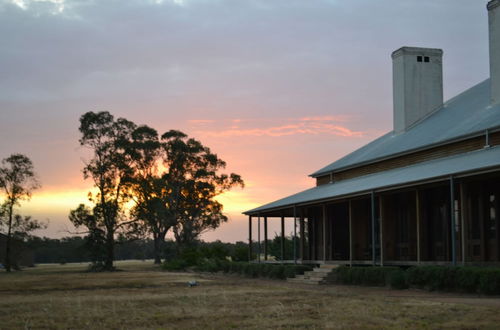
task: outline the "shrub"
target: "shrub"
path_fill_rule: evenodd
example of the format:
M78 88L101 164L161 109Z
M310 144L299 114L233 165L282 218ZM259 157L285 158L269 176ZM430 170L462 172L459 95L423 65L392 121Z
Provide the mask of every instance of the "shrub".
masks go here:
M392 272L399 271L399 268L395 267L351 267L343 266L336 269L337 281L338 283L347 284L351 284L373 286L387 286L390 282L389 277Z
M500 269L486 269L480 274L479 285L479 292L486 294L500 294Z
M276 265L271 268L269 274L268 272L268 277L275 279L286 279L285 272L285 266L281 265Z
M391 288L396 289L406 289L409 287L406 276L406 272L400 269L393 271L389 273L389 284Z
M166 262L163 263L162 267L164 270L171 271L177 271L184 270L190 266L184 259L173 259L173 260Z

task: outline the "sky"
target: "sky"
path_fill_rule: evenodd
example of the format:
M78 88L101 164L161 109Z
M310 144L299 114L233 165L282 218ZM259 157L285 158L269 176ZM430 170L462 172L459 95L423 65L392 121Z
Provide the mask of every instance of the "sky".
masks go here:
M440 48L444 50L444 96L448 99L487 78L489 74L486 0L244 0L0 0L0 160L14 153L23 153L32 159L42 187L35 192L31 201L23 203L19 212L50 223L48 228L35 234L56 238L66 236L73 230L67 217L69 210L84 202L92 183L83 179L82 169L89 152L79 146L79 117L87 111L108 111L115 116L151 126L161 133L176 128L201 141L227 163L226 171L240 174L247 185L219 197L230 220L215 231L204 234L203 239L233 242L248 239L248 221L242 212L314 186L315 182L308 175L392 129L392 51L404 46ZM278 220L270 222L270 237L278 230ZM293 230L290 218L286 223L287 234Z

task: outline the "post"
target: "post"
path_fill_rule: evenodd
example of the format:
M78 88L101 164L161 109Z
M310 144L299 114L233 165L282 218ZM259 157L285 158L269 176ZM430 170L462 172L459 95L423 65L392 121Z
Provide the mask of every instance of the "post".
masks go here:
M249 216L249 245L248 249L249 257L248 256L249 263L252 259L252 216Z
M268 259L268 239L267 222L267 218L265 215L264 220L264 260L267 261Z
M298 263L297 262L296 244L297 233L296 232L296 207L294 204L293 211L293 215L294 221L293 226L294 230L293 243L293 250L294 264Z
M284 221L284 217L282 214L281 219L281 259L282 263L285 259L284 260L285 254L285 233L284 235L285 228Z
M455 197L454 180L453 176L450 176L450 205L451 227L451 237L452 245L451 243L452 253L452 262L455 267L457 262L456 257L456 230L455 225L456 221L455 216Z
M379 196L379 227L380 247L380 265L383 266L384 264L384 258L383 239L383 215L384 217L383 208L383 195Z
M258 261L260 264L261 260L261 245L260 228L260 214L258 217L258 246L257 244L258 250Z
M301 260L304 260L305 256L305 229L304 218L301 210L300 221L300 248Z
M373 190L371 193L371 217L372 245L372 262L375 267L376 264L376 256L375 239L376 235L375 234L375 194Z
M322 223L323 231L323 260L325 264L327 259L326 253L327 251L326 238L327 238L326 231L326 217L327 219L326 210L326 205L324 204L322 205L323 225Z
M420 264L421 262L421 249L420 245L421 241L420 234L421 236L421 205L420 194L420 190L417 189L415 192L416 200L416 235L417 255L417 263Z
M465 265L466 259L466 230L465 225L466 209L465 204L466 206L466 198L465 185L462 183L460 183L460 209L461 231L461 240L462 260L462 264Z
M349 262L351 267L352 267L353 261L353 243L352 224L352 202L353 201L349 200L349 224Z

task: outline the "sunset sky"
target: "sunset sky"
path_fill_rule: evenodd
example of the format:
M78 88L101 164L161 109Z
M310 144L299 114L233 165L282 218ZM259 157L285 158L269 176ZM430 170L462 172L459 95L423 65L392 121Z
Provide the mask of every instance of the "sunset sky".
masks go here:
M78 118L87 111L110 111L113 115L154 127L161 133L177 128L200 140L228 163L227 171L241 174L246 184L245 189L235 189L221 198L230 221L215 231L204 235L205 240L235 241L247 239L247 219L241 212L314 186L309 174L392 129L392 75L391 52L402 46L435 47L444 49L444 92L447 99L488 77L487 0L158 0L0 0L0 160L14 153L24 153L33 160L42 188L36 191L31 202L22 204L21 213L50 221L49 228L36 234L52 237L67 236L72 227L67 219L68 211L84 201L92 183L84 180L81 171L88 152L79 146Z

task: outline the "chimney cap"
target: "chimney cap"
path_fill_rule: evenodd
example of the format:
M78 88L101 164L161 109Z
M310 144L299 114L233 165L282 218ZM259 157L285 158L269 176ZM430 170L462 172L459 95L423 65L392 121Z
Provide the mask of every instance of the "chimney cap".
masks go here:
M487 7L488 10L492 10L497 7L500 6L500 0L492 0L488 2Z
M391 56L393 60L394 59L402 55L416 55L437 56L442 56L443 54L443 49L431 48L412 47L404 46L394 51ZM500 0L494 0L496 1L500 1Z

